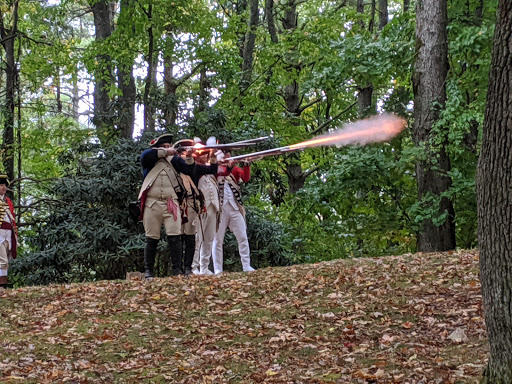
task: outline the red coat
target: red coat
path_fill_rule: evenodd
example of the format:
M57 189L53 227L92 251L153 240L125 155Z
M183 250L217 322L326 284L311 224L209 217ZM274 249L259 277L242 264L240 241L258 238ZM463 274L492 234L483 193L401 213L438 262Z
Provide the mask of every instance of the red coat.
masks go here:
M219 171L218 176L227 176L231 174L233 175L233 178L238 185L240 181L240 179L244 182L248 182L250 179L250 166L244 166L243 168L237 167L239 166L234 166L230 171L226 169L224 172L220 172Z
M15 219L14 206L14 205L11 199L6 196L5 195L5 200L9 206L9 210L12 216L13 220L12 219L11 244L11 255L13 259L16 259L17 255L17 227Z

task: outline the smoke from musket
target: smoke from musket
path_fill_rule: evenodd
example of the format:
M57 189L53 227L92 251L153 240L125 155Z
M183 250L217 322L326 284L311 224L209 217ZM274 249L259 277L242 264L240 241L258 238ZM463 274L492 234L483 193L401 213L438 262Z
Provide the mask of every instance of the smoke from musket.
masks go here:
M279 155L311 147L334 145L339 147L352 144L365 145L371 143L386 141L397 135L403 130L406 125L405 119L389 114L383 114L351 123L345 124L340 128L323 135L318 136L312 139L288 146L264 150L248 154L235 156L223 159L224 162L233 161L252 161L261 159L265 157Z
M364 145L372 143L381 142L389 140L400 133L405 128L406 124L404 119L391 114L386 113L351 123L345 124L340 128L306 141L288 146L293 150L297 148L312 147L328 145L344 146L347 145Z

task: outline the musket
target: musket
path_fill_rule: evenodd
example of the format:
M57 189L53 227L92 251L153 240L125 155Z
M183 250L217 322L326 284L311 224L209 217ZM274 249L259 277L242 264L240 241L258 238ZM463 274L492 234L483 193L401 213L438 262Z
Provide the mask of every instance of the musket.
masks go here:
M230 144L241 144L245 143L254 144L262 142L270 139L273 136L262 136L262 137L250 139L239 141Z
M270 139L270 136L264 136L262 137L239 141L231 143L223 144L208 144L208 142L216 141L215 137L210 137L207 142L207 146L197 142L194 146L182 146L186 150L190 149L194 151L201 152L212 150L231 151L229 150L240 149L250 147L255 145L266 140Z
M307 145L298 146L297 144L293 145L264 150L252 153L239 155L237 156L232 156L228 158L224 158L221 163L232 161L236 162L239 161L256 161L269 156L281 155L285 153L292 152L303 149L307 147Z

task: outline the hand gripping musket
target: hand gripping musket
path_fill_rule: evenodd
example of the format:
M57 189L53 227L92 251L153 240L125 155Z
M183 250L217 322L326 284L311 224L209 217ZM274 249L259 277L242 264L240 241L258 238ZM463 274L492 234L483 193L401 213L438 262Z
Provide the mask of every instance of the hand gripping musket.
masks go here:
M265 157L279 155L305 149L304 148L331 145L335 145L339 147L352 144L364 145L378 142L387 141L400 133L406 124L404 119L391 114L384 113L384 114L375 116L362 120L346 124L339 129L334 130L326 134L318 136L306 141L282 147L241 155L224 158L221 163L243 161L249 162L261 159Z

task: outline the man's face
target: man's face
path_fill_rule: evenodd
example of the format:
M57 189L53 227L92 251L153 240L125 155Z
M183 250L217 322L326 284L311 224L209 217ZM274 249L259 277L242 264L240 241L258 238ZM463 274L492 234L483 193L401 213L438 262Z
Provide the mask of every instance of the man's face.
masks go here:
M5 195L7 188L8 187L4 184L0 184L0 195Z
M206 164L206 163L208 159L208 153L202 153L198 155L195 160L196 160L197 163L202 164Z
M162 148L167 148L165 149L169 148L172 148L172 145L169 143L164 143L159 147Z

